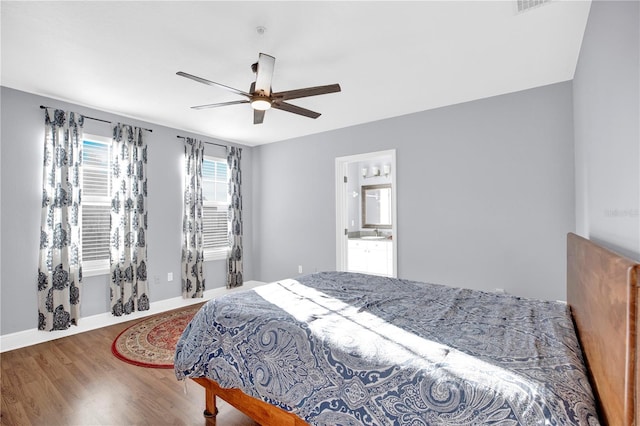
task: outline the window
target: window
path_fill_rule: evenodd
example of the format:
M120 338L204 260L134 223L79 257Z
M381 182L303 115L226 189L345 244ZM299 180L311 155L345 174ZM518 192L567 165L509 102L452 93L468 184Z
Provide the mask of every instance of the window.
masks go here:
M88 276L109 273L110 208L111 200L110 175L110 152L111 142L109 138L85 134L83 145L83 158L82 217L82 255L83 275Z
M226 258L228 251L228 227L227 222L229 202L228 191L228 169L226 160L213 157L206 156L203 158L202 177L203 203L203 235L204 257L206 261Z

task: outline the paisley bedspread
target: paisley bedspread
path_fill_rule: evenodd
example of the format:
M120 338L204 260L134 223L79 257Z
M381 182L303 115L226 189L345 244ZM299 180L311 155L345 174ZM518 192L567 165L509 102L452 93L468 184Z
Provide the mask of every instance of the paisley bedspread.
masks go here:
M323 272L277 282L248 291L233 293L210 301L202 307L185 330L176 347L175 370L177 378L209 377L225 388L239 388L245 393L294 413L312 425L537 425L598 424L594 399L569 311L565 304L396 279L344 272Z

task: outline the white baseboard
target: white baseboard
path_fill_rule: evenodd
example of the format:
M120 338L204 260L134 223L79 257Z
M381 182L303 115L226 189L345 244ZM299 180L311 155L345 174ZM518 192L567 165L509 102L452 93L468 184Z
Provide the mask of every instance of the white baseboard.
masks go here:
M73 326L66 330L49 332L40 330L36 328L0 336L0 353L61 338L108 326L142 318L159 313L203 302L235 291L251 289L265 284L264 282L254 281L246 281L244 285L236 289L216 288L204 291L204 298L190 299L185 299L178 297L151 303L148 311L138 311L128 315L116 317L109 312L80 318L78 326Z

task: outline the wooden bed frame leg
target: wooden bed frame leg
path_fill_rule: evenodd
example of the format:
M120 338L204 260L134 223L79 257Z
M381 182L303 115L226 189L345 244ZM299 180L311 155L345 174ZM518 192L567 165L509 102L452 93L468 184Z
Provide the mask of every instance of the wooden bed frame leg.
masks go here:
M204 414L207 419L207 423L215 424L215 420L210 421L218 412L216 405L216 397L217 397L239 410L259 424L265 425L294 426L309 426L308 424L294 414L293 414L261 400L244 394L240 389L234 388L223 389L214 381L210 379L202 377L196 377L191 379L205 388L205 399L206 409Z
M215 395L209 388L205 388L205 403L206 407L203 413L205 418L212 418L216 416L218 412L216 405L216 399Z

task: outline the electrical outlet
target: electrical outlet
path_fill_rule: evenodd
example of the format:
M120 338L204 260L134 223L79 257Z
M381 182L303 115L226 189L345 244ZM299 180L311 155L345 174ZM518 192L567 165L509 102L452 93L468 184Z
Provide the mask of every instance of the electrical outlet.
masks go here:
M154 278L154 284L159 285L160 283L160 279L158 275L155 275Z
M302 274L301 273L303 272L302 265L298 265L298 273Z
M169 282L173 281L173 273L171 272L170 271L167 275L167 281Z

